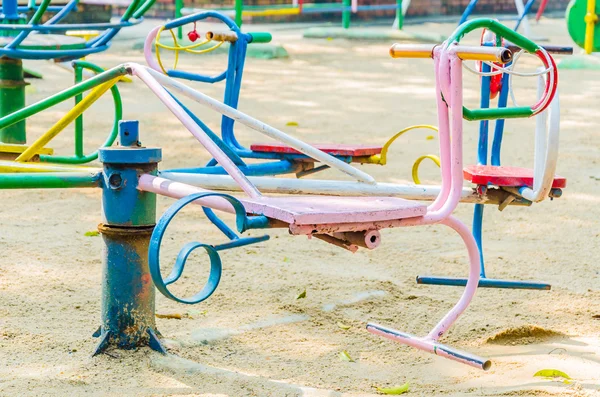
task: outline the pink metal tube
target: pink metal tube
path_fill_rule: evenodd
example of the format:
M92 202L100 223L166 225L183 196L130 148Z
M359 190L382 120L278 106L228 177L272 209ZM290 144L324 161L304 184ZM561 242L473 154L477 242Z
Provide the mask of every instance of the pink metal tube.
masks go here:
M160 67L154 58L152 51L153 44L156 37L161 26L158 26L153 29L150 32L146 37L144 44L144 55L147 63L153 70L161 71Z
M436 342L467 308L476 292L480 276L480 260L479 253L475 240L467 227L451 215L459 202L462 189L462 143L462 105L463 101L462 90L462 62L451 50L434 53L434 59L440 58L436 65L436 87L440 140L440 151L443 159L442 166L443 180L442 191L434 203L428 208L429 212L423 218L412 218L401 220L397 226L411 226L420 224L441 223L450 227L459 233L467 248L469 259L469 275L467 284L458 302L438 323L425 338L418 338L396 330L371 323L367 324L367 331L391 339L416 348L485 370L489 369L491 365L490 361L471 354L457 350ZM448 107L450 105L451 125L451 145L443 144L442 140L446 138L450 139L450 127ZM444 187L444 182L450 182L448 192ZM445 190L448 194L443 197Z
M137 189L177 199L182 198L195 193L210 193L211 191L185 184L184 183L174 182L164 178L154 176L147 174L140 176ZM235 213L233 206L226 200L220 197L202 197L192 203L230 213Z
M451 121L451 152L450 156L451 160L450 169L451 179L451 186L449 195L447 199L439 210L425 216L425 223L433 223L438 222L447 217L452 213L458 204L462 193L463 175L463 145L462 128L463 124L462 111L463 96L462 89L462 60L452 53L450 59L449 66L451 74L451 83L446 91L449 92ZM439 117L440 127L443 122L448 123L447 117ZM443 100L438 94L438 107L443 106ZM442 54L442 65L445 65L445 51ZM448 84L443 78L440 82Z
M467 284L458 302L442 319L432 330L426 338L437 341L452 325L456 320L466 309L470 303L476 292L480 277L480 260L479 251L474 238L468 227L453 216L450 216L440 223L450 227L458 233L464 242L468 251L469 263L469 274Z
M492 366L491 361L464 351L458 350L432 340L422 339L396 330L373 323L367 324L367 330L371 333L390 339L415 348L477 368L487 370Z
M434 201L428 208L428 211L432 211L439 210L448 197L451 185L450 138L448 115L448 106L442 99L439 94L441 90L440 61L440 54L441 50L438 45L434 51L434 63L436 95L436 104L438 112L438 130L440 153L440 165L442 177L441 188L440 193Z
M467 284L460 299L455 305L438 323L425 338L421 338L373 323L368 323L366 328L370 332L428 352L484 370L488 370L491 366L491 361L469 353L461 351L436 342L453 324L457 319L467 308L476 292L480 276L479 272L480 266L479 252L475 241L470 231L464 224L451 216L441 222L458 232L468 249L469 261L469 274Z

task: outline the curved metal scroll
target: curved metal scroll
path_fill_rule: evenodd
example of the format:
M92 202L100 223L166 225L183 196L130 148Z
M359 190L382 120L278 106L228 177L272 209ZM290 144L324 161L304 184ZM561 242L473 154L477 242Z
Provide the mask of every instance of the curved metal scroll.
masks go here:
M229 195L218 193L208 192L206 193L195 193L178 200L160 218L151 236L149 247L149 269L154 283L158 290L168 298L181 303L190 304L200 303L212 295L220 282L222 271L222 263L217 250L235 247L230 245L214 246L197 242L190 242L183 246L176 259L170 274L164 280L160 271L160 246L165 232L172 219L187 205L199 199L213 196L220 197L229 202L235 211L237 228L240 233L252 228L261 228L267 226L267 218L263 216L248 217L244 208L240 201ZM188 298L181 298L174 295L167 287L181 277L187 260L190 254L198 248L204 249L208 254L210 261L210 273L207 281L201 291Z

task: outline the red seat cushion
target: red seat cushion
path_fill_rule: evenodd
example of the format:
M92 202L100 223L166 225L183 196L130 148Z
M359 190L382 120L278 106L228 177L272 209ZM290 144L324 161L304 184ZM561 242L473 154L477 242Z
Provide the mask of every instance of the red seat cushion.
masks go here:
M480 165L471 165L464 168L463 173L465 179L477 185L491 185L509 187L520 187L524 186L533 187L533 170L531 169L516 167ZM552 188L566 188L566 178L555 175Z
M339 156L368 156L382 153L381 152L382 146L364 145L327 144L314 144L313 146L326 153ZM254 144L250 146L250 150L257 152L275 153L294 154L301 154L300 152L282 143L264 143L259 144Z

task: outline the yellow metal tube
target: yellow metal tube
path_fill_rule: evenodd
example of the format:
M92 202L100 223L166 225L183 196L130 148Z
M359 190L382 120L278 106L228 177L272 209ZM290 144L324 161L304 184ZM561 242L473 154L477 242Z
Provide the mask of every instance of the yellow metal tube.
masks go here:
M467 46L457 45L452 47L459 58L463 60L474 60L495 62L505 64L512 60L512 53L509 49L502 47L474 46ZM394 58L432 58L434 49L438 45L430 44L401 44L395 43L390 49L390 55Z
M374 163L382 165L387 165L387 155L389 148L393 142L405 133L411 130L416 129L429 129L438 132L438 128L432 125L415 125L403 129L390 138L383 146L380 155L374 155L370 157L368 163Z
M584 45L584 50L589 56L593 51L593 45L595 24L598 22L598 16L595 12L596 2L595 0L588 0L587 5L587 13L584 18L586 25Z
M268 16L289 15L293 15L300 14L299 8L282 8L284 9L260 10L243 10L243 16L248 16L253 17L251 16L260 17Z
M429 159L433 161L438 167L441 167L441 161L439 157L435 155L429 154L431 155L423 155L418 158L417 159L413 165L412 170L412 177L415 184L419 185L421 184L420 180L418 176L418 170L421 163L424 159Z
M0 143L0 153L6 153L19 154L24 152L29 146L20 144L14 144ZM36 153L37 154L53 155L53 148L40 148Z
M226 32L214 32L208 31L210 32L206 32L206 37L208 40L219 41L235 42L239 39L236 33L232 31Z
M33 143L30 147L17 157L15 161L20 162L25 162L31 160L32 157L51 140L56 136L67 126L83 113L87 109L101 96L120 80L120 76L96 87L64 116L64 117L55 124L44 134Z
M98 168L80 166L32 162L26 163L20 163L13 161L0 160L0 173L33 173L56 172L97 172L102 170Z

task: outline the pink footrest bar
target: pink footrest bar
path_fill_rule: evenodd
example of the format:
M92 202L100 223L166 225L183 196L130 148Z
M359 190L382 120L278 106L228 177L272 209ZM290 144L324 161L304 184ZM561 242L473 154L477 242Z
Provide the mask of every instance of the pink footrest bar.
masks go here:
M480 369L487 370L491 367L491 361L464 351L458 350L440 343L432 339L421 338L373 323L368 323L366 327L369 332L407 345L419 349Z

